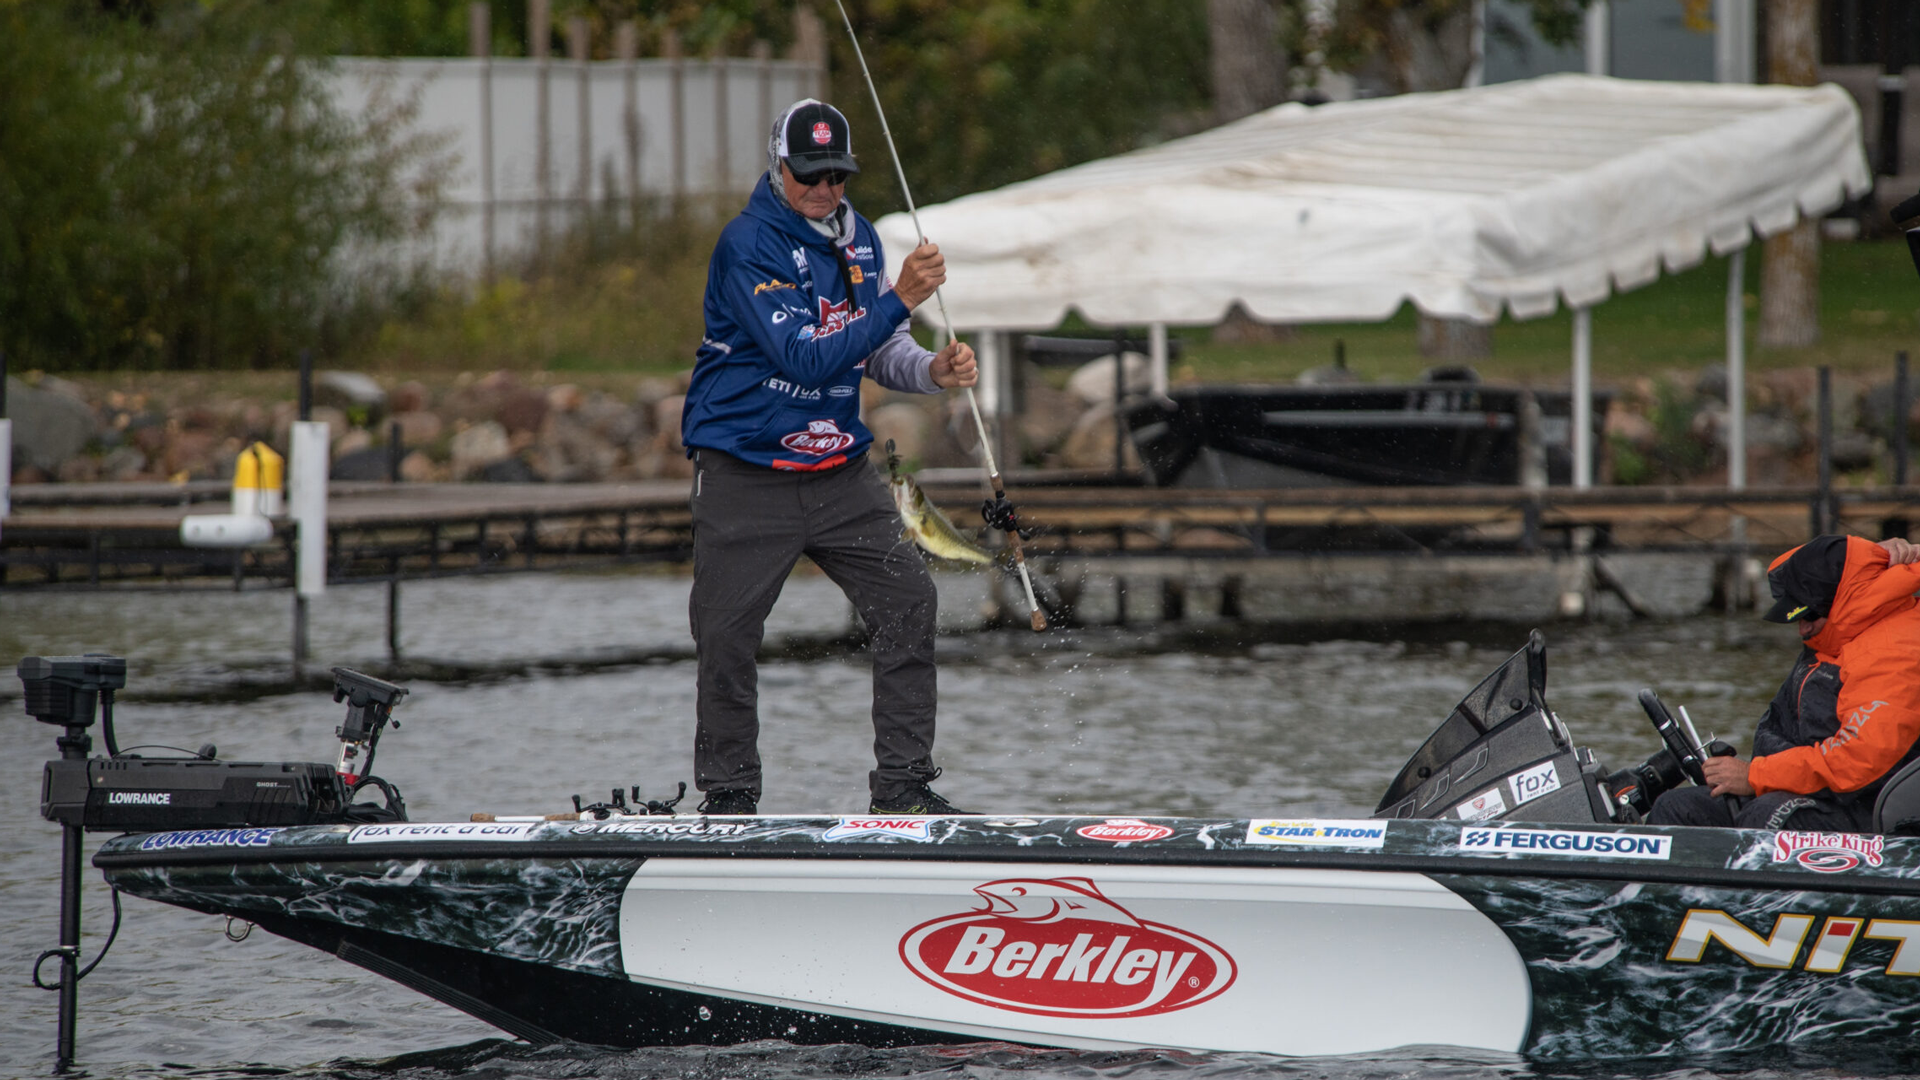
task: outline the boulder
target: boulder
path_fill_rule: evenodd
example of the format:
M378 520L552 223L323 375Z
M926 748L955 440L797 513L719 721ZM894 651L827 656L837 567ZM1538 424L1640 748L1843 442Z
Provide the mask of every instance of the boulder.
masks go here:
M53 476L61 465L78 454L99 432L100 426L91 407L79 397L56 389L35 389L10 376L7 380L7 415L12 421L12 464L15 469L31 466ZM59 380L45 379L41 385L68 386Z
M601 437L574 413L554 412L549 414L538 439L532 448L533 463L537 471L552 482L591 482L605 479L619 458L620 448Z
M429 409L432 402L431 393L425 385L417 381L408 380L396 387L389 397L389 403L393 412L400 413L421 411Z
M340 458L356 454L373 447L374 441L372 434L365 429L356 427L350 429L332 440L331 451L332 456L336 461Z
M1089 406L1105 404L1110 407L1114 399L1115 359L1110 354L1085 363L1071 375L1066 386L1067 391L1082 403ZM1130 352L1124 354L1124 374L1128 395L1143 392L1147 389L1150 369L1148 357L1138 353Z
M875 449L884 457L887 441L892 440L902 461L916 466L923 461L933 421L927 412L916 404L902 401L882 405L872 410L865 421L873 436Z
M1082 408L1082 404L1070 394L1039 380L1031 380L1024 389L1024 408L1017 420L1019 433L1027 449L1042 454L1056 449L1070 431Z
M1060 464L1064 467L1086 469L1112 469L1114 465L1115 421L1111 407L1093 405L1080 415L1059 453ZM1139 465L1137 456L1130 439L1124 443L1125 465L1130 468Z
M337 409L357 426L370 426L378 424L388 412L388 394L371 376L355 372L331 370L316 373L314 380L313 397L315 406L324 405Z
M100 478L109 481L124 481L136 479L147 469L148 458L141 451L131 446L120 446L108 452L100 462Z
M400 464L400 476L403 481L416 483L427 482L436 479L437 470L432 460L423 452L416 450L407 453Z
M453 435L450 448L453 480L460 481L471 479L483 469L508 458L512 451L506 430L495 421L483 421L458 431Z
M437 414L427 411L406 411L393 415L393 422L400 426L401 440L404 445L415 446L432 443L440 438L444 430L444 423Z

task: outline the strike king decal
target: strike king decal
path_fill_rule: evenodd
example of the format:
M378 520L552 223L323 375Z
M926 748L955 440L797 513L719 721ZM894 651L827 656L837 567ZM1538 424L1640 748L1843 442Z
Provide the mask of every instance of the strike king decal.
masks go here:
M1810 914L1778 913L1769 932L1764 936L1721 909L1690 909L1683 918L1665 958L1668 962L1699 963L1707 956L1709 944L1716 942L1736 957L1755 967L1784 970L1798 966L1804 971L1828 974L1841 972L1856 941L1861 937L1898 943L1884 967L1885 975L1920 976L1920 921L1829 916L1802 957L1802 949L1818 916Z
M162 850L184 848L223 846L268 846L271 837L280 828L230 828L209 830L164 832L147 835L140 842L140 850Z
M1163 839L1173 835L1175 830L1169 827L1138 820L1123 819L1108 819L1100 824L1086 825L1075 830L1076 834L1084 838L1115 843L1145 842Z
M1883 836L1846 833L1781 831L1775 835L1771 862L1776 863L1795 863L1804 868L1824 873L1837 873L1854 869L1863 863L1875 868L1883 865Z
M1463 827L1458 845L1463 852L1479 855L1511 853L1633 859L1666 861L1671 857L1673 839L1671 835L1635 835L1586 831L1522 828Z
M1103 896L1093 881L1081 878L999 880L974 888L986 905L971 912L937 918L910 929L899 943L900 957L916 975L942 991L990 1007L1028 1014L1093 1019L1147 1016L1189 1008L1218 996L1231 986L1238 972L1230 956L1208 940L1172 926L1142 920Z
M925 817L842 817L838 824L826 830L822 835L824 840L835 841L859 837L891 837L926 843L930 839L929 822Z
M819 297L817 323L801 328L797 336L802 340L815 340L833 335L845 329L852 322L865 317L867 313L866 308L851 308L851 300L833 303Z
M1359 821L1306 819L1256 819L1250 821L1245 842L1251 844L1313 846L1378 849L1383 847L1386 833L1386 822L1363 820Z
M814 456L821 456L845 450L853 444L856 438L853 434L840 431L832 419L810 420L805 431L794 432L784 436L779 440L782 445L793 451Z

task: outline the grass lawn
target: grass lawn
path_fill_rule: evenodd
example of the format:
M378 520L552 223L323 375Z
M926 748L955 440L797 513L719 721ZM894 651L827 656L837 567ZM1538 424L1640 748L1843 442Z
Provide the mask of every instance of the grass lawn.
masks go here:
M1903 239L1827 244L1822 247L1822 342L1808 349L1756 349L1759 256L1757 247L1749 255L1746 268L1748 363L1750 370L1829 365L1840 371L1864 373L1891 369L1895 350L1920 348L1920 285ZM1692 371L1723 360L1727 260L1711 258L1698 267L1604 302L1593 313L1595 382L1614 385L1645 376ZM1212 344L1204 332L1174 331L1186 340L1186 355L1174 377L1205 382L1290 381L1305 370L1331 362L1336 339L1345 341L1348 366L1368 382L1415 379L1431 362L1417 353L1415 316L1407 306L1386 323L1301 326L1294 341L1270 344ZM1565 308L1551 317L1521 322L1505 319L1495 329L1494 357L1475 365L1486 378L1543 385L1566 384L1570 379L1572 316Z

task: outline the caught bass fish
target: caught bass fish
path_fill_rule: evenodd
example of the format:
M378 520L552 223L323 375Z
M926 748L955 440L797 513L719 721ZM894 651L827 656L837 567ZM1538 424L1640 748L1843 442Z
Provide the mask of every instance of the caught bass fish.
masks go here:
M943 559L980 565L990 565L995 562L994 556L966 539L951 521L925 495L909 475L900 472L891 459L889 465L891 495L904 527L904 536L930 555Z

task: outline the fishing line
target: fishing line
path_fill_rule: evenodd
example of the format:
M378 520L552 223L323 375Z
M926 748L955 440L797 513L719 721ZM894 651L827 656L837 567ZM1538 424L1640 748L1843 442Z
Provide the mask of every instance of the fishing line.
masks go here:
M926 242L901 159L887 123L883 106L843 0L835 0L872 99L916 235ZM1005 499L1004 484L991 450L986 427L973 388L964 387L965 397L975 424L985 470L997 501ZM1024 557L1020 533L1017 527L1006 531L1010 546L1030 610L1030 624L1035 632L1047 629L1046 618L1038 602ZM957 340L941 292L936 287L934 295L947 344Z

